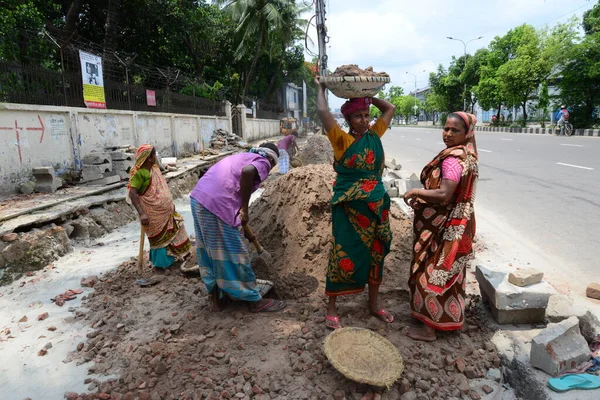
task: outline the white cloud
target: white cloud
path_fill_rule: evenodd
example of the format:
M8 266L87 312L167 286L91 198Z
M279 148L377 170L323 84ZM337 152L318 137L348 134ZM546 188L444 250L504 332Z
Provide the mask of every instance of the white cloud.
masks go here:
M484 39L468 44L468 52L472 54L476 49L488 46L492 39L523 23L528 23L538 27L563 22L572 15L581 16L584 11L594 6L595 1L579 0L428 0L411 1L405 0L362 1L353 0L328 0L327 5L327 24L330 41L327 49L331 71L340 65L352 63L363 67L372 66L375 70L389 72L393 85L404 87L406 92L414 90L414 77L406 72L417 75L417 87L427 87L429 72L435 71L439 64L448 65L453 55L463 55L463 45L459 42L447 40L448 36L469 40L482 35ZM343 100L330 96L331 107L337 108L342 104ZM315 42L317 37L314 28L310 34Z

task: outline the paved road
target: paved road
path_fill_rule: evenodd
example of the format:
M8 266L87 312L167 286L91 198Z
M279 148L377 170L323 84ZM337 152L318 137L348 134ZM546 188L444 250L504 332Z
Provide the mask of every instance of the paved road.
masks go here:
M490 132L477 132L477 141L480 157L480 174L476 202L478 229L482 234L490 251L478 256L480 262L509 262L532 265L545 271L559 291L581 293L591 280L600 281L599 242L600 230L600 138L593 138ZM394 128L383 137L386 156L395 158L407 170L419 173L423 166L444 147L441 138L441 129L407 128Z

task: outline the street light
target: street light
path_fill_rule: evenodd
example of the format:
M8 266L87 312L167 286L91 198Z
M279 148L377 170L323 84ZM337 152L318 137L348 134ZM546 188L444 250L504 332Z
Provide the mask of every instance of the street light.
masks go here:
M417 77L415 74L408 72L405 73L408 74L409 74L414 76L415 80L415 87L414 94L415 104L414 103L415 116L417 113L417 108L418 110L417 103Z
M483 36L480 36L480 37L473 39L470 40L465 43L463 40L456 38L451 37L447 37L447 39L458 41L459 41L463 44L464 48L464 50L465 64L463 68L463 73L466 66L467 46L467 44L474 41L479 40L483 38ZM465 81L464 88L463 111L467 111L466 108L466 83Z

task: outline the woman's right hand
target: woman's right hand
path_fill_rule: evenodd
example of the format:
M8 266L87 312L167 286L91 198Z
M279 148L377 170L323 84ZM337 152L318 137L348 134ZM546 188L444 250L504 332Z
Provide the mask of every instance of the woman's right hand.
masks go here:
M323 89L323 90L325 89L325 85L320 80L320 76L316 75L318 76L315 76L314 81L317 86L317 88Z
M140 223L144 226L148 226L149 224L149 218L147 214L143 213L139 215L140 221Z
M414 208L415 204L415 201L418 197L419 190L417 189L411 189L404 194L404 200L405 204L406 204L412 208Z

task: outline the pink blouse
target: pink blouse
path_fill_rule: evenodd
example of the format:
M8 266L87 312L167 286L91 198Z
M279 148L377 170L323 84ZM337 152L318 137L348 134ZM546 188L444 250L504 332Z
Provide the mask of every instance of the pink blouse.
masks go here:
M442 179L448 179L456 182L460 182L462 174L463 168L460 164L457 158L452 156L450 156L443 160L442 167Z

